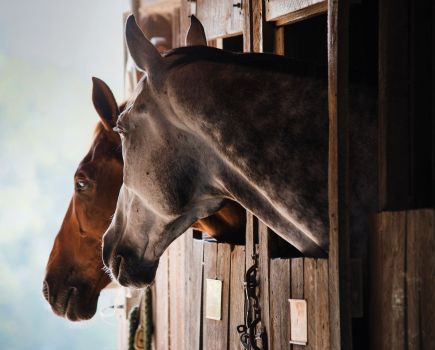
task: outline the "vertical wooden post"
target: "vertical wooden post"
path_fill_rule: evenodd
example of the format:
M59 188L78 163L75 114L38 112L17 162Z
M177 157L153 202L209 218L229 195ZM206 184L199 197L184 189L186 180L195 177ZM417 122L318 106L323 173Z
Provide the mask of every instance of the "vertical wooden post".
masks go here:
M136 20L139 24L139 9L141 4L141 0L131 0L131 10L136 19Z
M273 48L273 24L265 21L264 13L265 15L264 2L261 0L243 0L242 4L244 15L243 33L244 39L244 52L272 52Z
M351 323L349 299L349 274L347 270L349 259L348 220L348 105L348 27L349 5L347 0L328 0L328 80L329 122L329 158L328 181L330 230L329 241L329 293L331 349L352 349Z

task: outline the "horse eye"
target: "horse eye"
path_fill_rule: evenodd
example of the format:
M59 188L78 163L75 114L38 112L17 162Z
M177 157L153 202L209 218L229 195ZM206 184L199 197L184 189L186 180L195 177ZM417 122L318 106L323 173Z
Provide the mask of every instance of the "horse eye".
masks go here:
M86 181L85 181L82 179L78 179L75 183L75 188L77 192L80 192L86 189L87 185Z
M118 134L123 135L127 132L126 131L121 125L117 124L113 129L113 131L117 132Z

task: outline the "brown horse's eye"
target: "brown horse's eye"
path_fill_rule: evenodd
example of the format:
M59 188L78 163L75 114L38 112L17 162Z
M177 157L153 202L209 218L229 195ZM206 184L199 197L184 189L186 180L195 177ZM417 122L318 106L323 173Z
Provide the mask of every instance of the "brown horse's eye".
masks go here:
M75 186L75 190L78 192L80 192L86 189L87 187L88 186L86 181L82 179L78 179L77 181L76 179Z

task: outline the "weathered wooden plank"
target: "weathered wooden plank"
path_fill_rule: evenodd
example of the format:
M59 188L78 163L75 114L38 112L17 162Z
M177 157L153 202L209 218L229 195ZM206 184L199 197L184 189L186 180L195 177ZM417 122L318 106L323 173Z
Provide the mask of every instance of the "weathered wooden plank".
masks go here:
M155 310L154 333L156 350L164 350L169 348L169 315L168 274L168 258L169 252L167 251L160 257L159 266L157 270L155 281L155 299L155 307L152 309Z
M328 261L324 259L318 259L316 263L316 290L317 295L316 308L316 332L317 342L316 340L318 350L327 350L331 349L330 342L329 315L329 298L327 292L329 287L328 272Z
M206 282L205 282L207 278L217 278L217 244L209 242L204 242L204 263L203 286L203 310L205 310L206 290ZM217 335L215 331L216 330L215 326L219 321L210 320L205 318L205 311L203 311L202 316L202 321L203 325L202 334L203 348L210 349L215 347L215 344Z
M284 31L284 27L276 27L275 29L274 42L274 53L278 55L284 55L285 53L285 42Z
M185 46L185 37L187 33L187 32L182 33L181 30L181 26L180 21L181 11L179 7L173 9L172 22L172 47L174 48L182 46Z
M381 349L379 333L380 324L382 323L382 319L380 318L381 302L381 296L382 290L380 282L382 278L382 255L381 238L382 234L380 230L380 215L377 215L374 220L373 230L370 231L369 246L369 252L370 260L369 258L370 298L370 349Z
M304 295L304 258L292 258L291 261L291 298L296 299L303 299Z
M406 299L407 349L435 349L435 307L435 210L414 210L407 212L406 269L407 271L406 282Z
M291 295L290 290L290 259L281 259L271 259L270 264L270 318L271 328L269 334L274 349L289 349L290 330L289 305L289 299Z
M307 339L308 341L305 347L306 350L316 350L318 345L316 333L317 333L316 325L317 321L317 294L316 263L315 259L309 258L304 258L304 298L307 303L307 319L308 323L307 332Z
M288 25L320 15L327 12L328 1L323 1L302 9L296 11L283 16L276 20L275 24L278 26Z
M420 316L420 291L421 279L419 261L421 252L419 248L418 236L424 234L421 229L421 224L419 215L416 213L409 212L407 216L406 258L406 274L406 287L407 311L406 315L407 317L407 336L409 348L410 350L421 349L421 328L419 316Z
M222 318L219 326L221 334L218 339L217 345L218 345L216 349L220 349L223 347L227 348L228 340L229 312L230 284L230 277L231 255L231 246L228 244L218 244L218 250L217 273L217 278L223 281L222 294Z
M190 26L190 15L192 14L196 14L196 2L185 1L181 1L180 6L180 40L182 44L181 46L185 46L185 40L187 33L188 29Z
M185 281L186 298L184 299L186 314L183 321L185 329L186 345L186 349L198 350L202 347L200 343L201 337L201 325L202 283L203 241L199 240L193 239L193 230L189 229L185 234L186 235L185 244L185 274L186 272Z
M304 299L304 258L292 258L291 261L291 299ZM306 346L292 344L291 347L292 350L303 350Z
M376 228L374 234L374 245L373 258L377 260L373 266L375 269L371 271L372 279L372 292L371 297L373 304L371 315L373 349L405 349L405 275L406 212L384 212L377 216Z
M210 39L220 38L228 36L235 35L242 33L243 27L243 14L240 8L234 7L232 1L223 1L197 0L196 9L196 14L198 18L203 24L207 38Z
M268 345L268 349L273 349L272 337L270 335L271 324L270 319L270 307L269 303L270 299L270 289L269 291L270 283L269 277L270 267L270 250L269 245L271 233L268 228L263 222L259 220L258 231L259 242L258 259L258 276L260 298L261 314L261 323L265 330L267 335Z
M244 295L244 287L243 285L245 273L245 246L233 246L231 253L230 299L229 302L229 344L228 348L231 350L237 350L241 348L240 338L237 329L238 325L244 324L244 304L245 300Z
M264 31L263 6L264 6L263 1L259 0L251 0L251 8L252 6L251 18L250 20L252 24L252 43L251 52L264 52Z
M348 267L349 258L348 225L349 218L348 213L348 194L349 190L348 181L348 145L349 141L348 124L348 31L349 1L330 0L328 4L328 93L329 127L328 185L329 217L330 228L329 237L329 287L330 325L331 347L335 349L352 350L352 336L350 312L350 281Z
M232 4L231 1L227 1L231 7L230 11L231 13L229 20L229 26L228 33L234 35L238 35L243 33L244 19L242 0L232 0Z
M266 21L277 21L279 25L294 23L294 22L307 19L311 17L327 11L327 1L323 0L270 0L266 2Z
M186 236L182 235L174 241L169 248L169 314L170 348L175 344L176 348L181 350L186 349L185 344L185 338L183 322L179 321L184 319L185 313L185 307L184 300L186 299L184 284L185 275L184 262L185 255L184 252L185 245L184 241Z
M252 24L251 20L252 16L251 15L252 11L251 0L242 0L243 16L243 52L249 52L252 50L253 44L253 37L251 32L252 30Z
M220 244L205 242L204 245L204 272L203 299L205 302L207 291L205 287L205 282L207 278L214 279L218 279L223 282L222 289L222 307L221 320L213 320L205 318L205 311L203 314L203 349L219 349L226 348L228 343L229 300L230 265L230 246L227 244Z

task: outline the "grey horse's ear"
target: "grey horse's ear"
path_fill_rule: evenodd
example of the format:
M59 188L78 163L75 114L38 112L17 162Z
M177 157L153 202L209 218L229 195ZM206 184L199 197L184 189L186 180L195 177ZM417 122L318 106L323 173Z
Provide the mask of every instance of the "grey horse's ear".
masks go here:
M145 36L137 24L134 15L130 15L127 20L125 31L126 42L130 53L138 69L146 71L149 76L153 74L153 72L158 72L162 64L162 57L156 48Z
M186 36L186 46L194 46L198 45L207 46L207 42L204 28L200 21L193 15L191 15L191 23Z
M111 131L116 124L118 116L120 112L115 98L111 90L104 81L95 77L92 77L93 85L92 96L92 100L95 108L106 130Z

